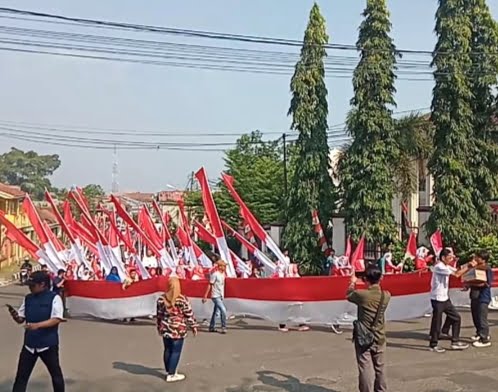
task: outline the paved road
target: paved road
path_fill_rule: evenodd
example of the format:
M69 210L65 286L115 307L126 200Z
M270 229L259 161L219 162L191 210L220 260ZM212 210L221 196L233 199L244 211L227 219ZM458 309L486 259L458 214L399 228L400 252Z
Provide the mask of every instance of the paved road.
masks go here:
M255 320L237 320L230 325L229 334L224 336L201 333L197 338L189 337L185 348L180 370L189 377L184 383L166 385L163 380L161 341L157 336L151 322L147 320L131 325L83 320L70 320L61 330L62 341L61 354L68 392L146 391L205 392L356 392L356 371L349 332L337 336L324 329L301 333L297 332L281 334L271 325ZM488 349L471 349L465 352L448 352L442 355L427 352L428 319L393 323L389 325L388 370L389 392L487 392L498 391L498 344ZM22 341L22 329L11 321L6 310L0 313L0 392L10 391L18 354ZM28 390L32 392L46 392L51 390L48 375L43 365L39 363L34 372ZM19 305L26 289L14 286L0 288L0 307L7 303ZM463 335L469 336L473 333L468 313L464 315ZM490 316L492 326L498 325L498 313L494 312Z

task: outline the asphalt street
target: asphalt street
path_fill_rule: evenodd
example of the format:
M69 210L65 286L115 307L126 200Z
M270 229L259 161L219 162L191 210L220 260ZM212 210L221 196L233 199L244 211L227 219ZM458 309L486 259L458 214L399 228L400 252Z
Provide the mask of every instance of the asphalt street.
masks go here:
M140 320L131 325L110 322L71 319L61 327L61 358L68 391L80 392L137 391L211 392L352 392L357 390L357 375L350 330L336 336L326 328L303 332L279 333L275 326L259 320L232 320L227 335L201 333L195 338L190 335L186 343L179 370L187 375L186 381L176 384L165 384L162 363L162 342L150 320ZM430 319L420 319L389 324L387 361L389 392L489 392L498 391L498 343L490 348L435 354L428 351L428 331ZM6 309L0 312L0 392L10 391L22 342L23 328L12 322ZM50 379L41 361L33 372L28 392L51 392ZM0 287L0 307L8 303L18 307L27 289L16 286ZM464 310L463 337L469 337L474 333L468 312ZM498 312L490 312L491 334L498 333ZM449 346L449 342L443 342L443 346Z

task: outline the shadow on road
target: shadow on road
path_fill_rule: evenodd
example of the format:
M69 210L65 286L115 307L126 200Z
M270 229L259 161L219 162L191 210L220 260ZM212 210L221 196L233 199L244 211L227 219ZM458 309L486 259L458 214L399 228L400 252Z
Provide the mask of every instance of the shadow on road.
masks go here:
M121 362L113 362L113 368L119 370L126 372L133 375L146 375L162 379L164 379L165 375L161 368L151 368L138 364L133 364Z
M340 392L335 390L322 386L306 382L302 382L297 378L293 376L271 371L257 371L258 379L262 384L273 387L282 389L283 391L292 392Z

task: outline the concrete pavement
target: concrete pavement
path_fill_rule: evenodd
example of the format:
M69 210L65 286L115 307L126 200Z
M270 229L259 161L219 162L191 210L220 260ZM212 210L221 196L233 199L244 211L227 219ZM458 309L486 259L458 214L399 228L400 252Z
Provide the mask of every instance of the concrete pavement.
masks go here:
M201 333L195 338L190 335L186 343L179 370L187 375L187 380L177 384L166 384L163 380L162 355L162 343L156 332L152 321L142 320L133 325L87 320L71 320L61 328L61 360L69 392L144 391L211 392L353 392L357 390L355 361L349 331L337 336L326 329L314 329L309 332L278 333L273 325L257 320L238 320L231 323L228 335ZM498 342L490 348L478 350L472 348L464 352L449 352L442 354L429 353L427 339L429 318L388 324L389 340L387 363L389 392L489 392L498 391ZM10 391L22 340L22 328L12 322L6 309L0 312L0 392ZM41 361L34 370L28 390L32 392L46 392L51 390L49 377ZM25 288L10 286L0 288L0 307L7 303L18 306L26 292ZM491 334L498 336L498 312L490 312ZM469 316L465 311L463 336L471 336L473 332Z

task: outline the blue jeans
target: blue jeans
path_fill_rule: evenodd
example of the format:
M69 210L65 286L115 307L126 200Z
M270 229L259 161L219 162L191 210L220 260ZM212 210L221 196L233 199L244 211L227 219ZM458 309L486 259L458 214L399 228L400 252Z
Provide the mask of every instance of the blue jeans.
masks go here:
M184 339L169 339L171 338L163 338L164 346L164 352L163 356L165 369L167 374L171 375L175 374L178 366L183 346L184 342Z
M214 305L213 313L211 319L209 328L210 330L214 330L215 329L216 319L219 314L221 318L221 326L222 328L226 328L226 323L227 313L226 308L223 301L223 298L219 297L217 298L212 298Z

